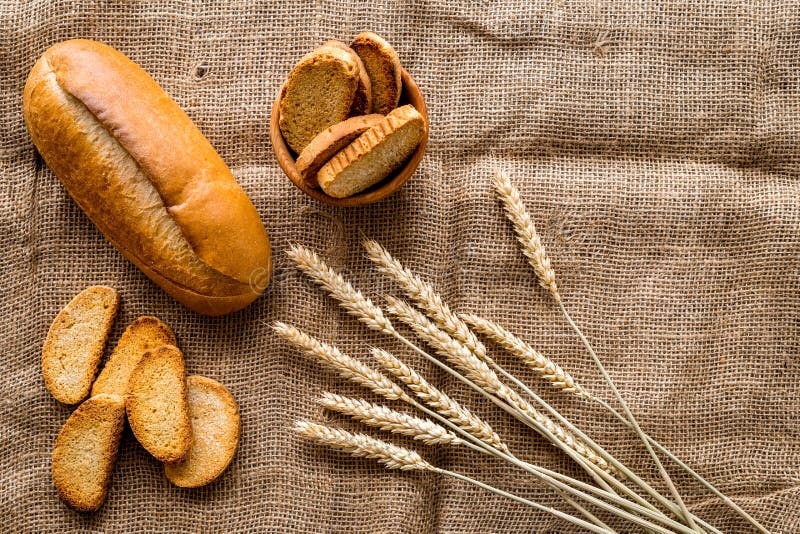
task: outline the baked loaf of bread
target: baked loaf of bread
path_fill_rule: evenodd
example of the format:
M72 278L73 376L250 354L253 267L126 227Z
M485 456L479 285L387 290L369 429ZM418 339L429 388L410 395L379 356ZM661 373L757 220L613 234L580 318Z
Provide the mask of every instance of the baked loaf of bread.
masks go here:
M336 198L344 198L360 192L379 182L400 166L414 151L425 135L427 127L423 116L411 105L404 105L394 110L328 161L317 173L317 179L324 193Z
M170 345L165 345L146 353L131 374L126 401L126 409L129 423L134 435L142 446L159 461L171 463L183 460L188 453L192 442L191 424L189 418L184 358L179 349Z
M46 387L58 401L67 404L75 404L83 400L89 393L103 355L107 339L117 314L119 303L118 293L113 288L105 286L92 286L79 293L59 312L49 330L43 346L42 355L42 370Z
M232 395L223 385L214 380L197 375L187 378L188 399L193 438L193 444L186 459L178 463L164 465L166 477L176 486L189 488L202 486L211 483L223 473L233 459L238 446L240 435L240 417L238 407Z
M354 38L351 47L361 59L371 83L372 95L372 113L387 114L398 106L402 88L402 66L398 55L391 45L378 35L372 32L363 32Z
M317 134L326 128L344 120L350 115L359 82L359 68L357 62L349 52L336 46L327 46L323 45L302 58L290 73L281 90L279 113L279 127L289 147L299 154Z
M213 147L187 116L143 69L112 47L89 40L70 40L51 46L34 65L23 92L23 109L27 127L39 152L79 206L117 248L168 293L193 311L218 316L243 308L260 295L269 280L271 267L269 239L257 211Z
M336 154L343 149L367 130L380 122L384 117L378 114L355 116L329 127L317 135L300 154L296 161L296 168L310 188L318 187L317 174L320 168Z
M52 473L54 484L61 499L71 507L80 511L96 511L106 499L107 492L117 455L125 417L125 404L123 398L115 395L103 394L90 398L80 405L71 415L57 437L52 456Z
M106 363L92 386L92 396L104 393L115 394L124 397L127 393L130 376L135 368L146 353L162 345L176 345L176 339L172 330L157 318L150 316L143 316L132 322L124 331Z

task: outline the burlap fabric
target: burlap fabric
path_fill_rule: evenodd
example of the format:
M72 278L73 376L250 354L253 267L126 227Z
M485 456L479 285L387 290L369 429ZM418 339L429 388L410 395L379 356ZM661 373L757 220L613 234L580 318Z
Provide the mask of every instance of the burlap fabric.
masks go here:
M532 434L390 341L366 331L293 269L282 251L293 241L317 249L373 298L397 289L372 269L358 246L363 236L374 237L438 288L455 309L473 311L503 322L567 367L589 388L611 399L593 366L520 255L489 184L493 169L504 168L518 184L552 257L565 301L598 350L645 428L777 533L800 530L800 365L798 361L800 313L800 149L800 8L793 2L621 2L435 1L373 5L362 2L171 2L4 2L0 8L0 219L2 223L0 305L0 523L2 532L152 531L397 532L572 532L564 523L451 479L386 471L370 460L357 460L303 443L288 431L293 421L305 418L362 428L322 412L313 401L323 391L362 392L288 348L269 330L269 321L286 320L362 358L371 344L395 351L486 418L521 456L578 475L570 462ZM146 68L199 125L233 170L266 222L275 252L275 276L265 296L241 313L218 319L203 318L179 307L106 242L36 155L22 121L21 93L28 70L50 44L73 37L97 38L118 48ZM175 329L190 371L221 380L239 400L243 421L242 445L231 468L213 485L191 492L170 486L156 463L126 431L108 500L98 514L75 514L59 501L49 475L53 441L70 412L46 392L40 370L40 345L55 314L78 290L100 282L120 289L123 305L113 338L136 316L155 313ZM314 202L297 190L279 170L268 141L268 111L282 79L299 56L328 38L347 38L371 28L391 41L426 95L432 119L429 151L415 176L400 192L380 204L360 209L334 209ZM465 450L414 447L431 461L549 504L560 501L519 472ZM626 430L594 407L542 392L628 463L654 479L651 465ZM726 532L746 531L741 520L676 469L672 470L692 509ZM536 385L532 376L500 352L496 357Z

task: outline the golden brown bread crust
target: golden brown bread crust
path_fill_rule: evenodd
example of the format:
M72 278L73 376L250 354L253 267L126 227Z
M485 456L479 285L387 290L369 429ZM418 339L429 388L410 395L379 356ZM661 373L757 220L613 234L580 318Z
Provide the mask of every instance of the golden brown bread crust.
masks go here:
M122 397L107 394L103 394L89 398L73 412L60 432L55 442L52 458L52 477L60 498L71 507L80 511L88 512L98 510L105 500L117 455L124 422L125 409Z
M119 305L119 295L113 288L105 286L92 286L80 292L59 312L49 330L42 349L42 370L46 387L58 401L67 404L75 404L81 401L88 395L97 372L105 347L107 339L116 317Z
M356 116L370 114L372 107L372 94L371 83L365 67L361 59L355 52L355 51L342 42L337 40L329 40L321 46L332 46L346 51L356 63L359 77L356 91L350 113L351 116Z
M297 158L296 165L298 171L304 179L309 187L319 187L316 176L320 168L337 153L343 149L364 132L382 120L384 116L377 114L372 114L353 117L336 124L319 133L306 147Z
M203 486L212 482L222 474L234 458L238 445L241 431L239 410L234 398L224 386L214 380L195 374L187 379L190 418L192 422L193 444L189 454L182 462L164 465L165 475L176 486L190 488Z
M291 71L281 89L279 109L279 127L288 146L299 154L316 135L326 128L344 120L350 115L357 88L359 76L357 64L349 52L333 46L323 46L305 55Z
M179 349L171 345L164 345L146 353L139 362L130 377L128 384L128 393L125 403L129 423L134 435L142 446L159 461L171 463L183 460L188 453L192 443L191 424L189 419L185 367L183 356Z
M163 345L176 345L176 339L172 330L165 324L155 317L149 316L143 316L138 318L126 327L115 347L93 384L92 391L93 396L104 393L113 394L124 397L127 393L129 379L133 371L145 353Z
M402 88L402 68L398 54L388 42L373 32L363 32L355 37L350 46L361 59L367 71L368 76L371 82L372 94L372 105L371 112L385 115L398 106Z
M324 164L317 174L318 183L325 193L336 198L344 198L360 192L385 179L411 155L425 136L428 127L424 118L412 105L405 105L394 110Z
M23 95L23 108L28 129L40 153L80 207L116 247L149 275L157 272L159 285L176 286L184 290L169 293L192 309L218 314L229 312L233 301L241 308L259 296L268 281L271 267L269 240L257 212L213 147L185 114L145 71L112 47L88 40L71 40L53 46L44 53L30 73ZM183 291L189 291L194 298L182 300Z

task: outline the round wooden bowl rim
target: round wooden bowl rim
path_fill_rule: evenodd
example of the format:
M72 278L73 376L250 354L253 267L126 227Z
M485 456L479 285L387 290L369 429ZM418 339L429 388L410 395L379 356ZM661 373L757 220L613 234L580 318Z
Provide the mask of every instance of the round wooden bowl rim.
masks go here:
M282 136L278 122L279 114L280 90L272 108L270 122L270 139L280 167L289 178L298 188L311 197L319 201L330 205L348 207L367 205L379 201L397 191L411 176L418 166L424 154L428 138L429 122L427 108L423 97L417 85L411 76L406 70L402 68L402 77L403 89L401 97L401 104L405 101L415 107L423 117L427 126L425 134L419 145L404 166L378 184L363 192L346 198L335 198L326 194L320 189L313 189L307 186L295 166L295 159Z

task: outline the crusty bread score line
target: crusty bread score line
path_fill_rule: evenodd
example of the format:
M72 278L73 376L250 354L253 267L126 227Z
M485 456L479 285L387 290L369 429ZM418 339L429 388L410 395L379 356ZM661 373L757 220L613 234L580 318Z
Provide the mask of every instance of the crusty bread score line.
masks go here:
M169 294L194 311L218 316L243 308L260 295L270 278L271 264L269 240L258 213L221 158L189 118L144 70L117 50L87 39L62 42L48 49L31 70L22 98L26 123L39 152L79 206L117 248Z

